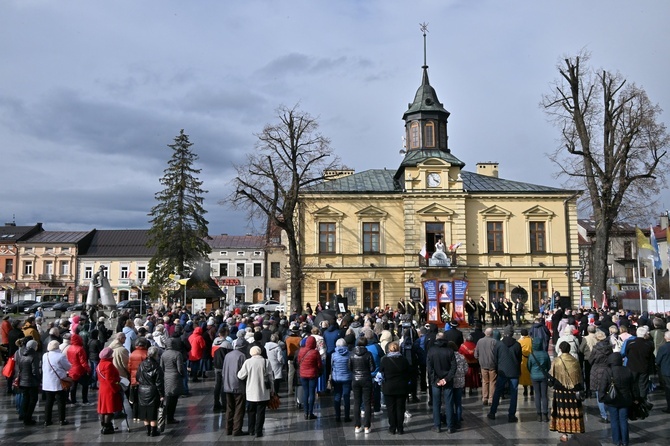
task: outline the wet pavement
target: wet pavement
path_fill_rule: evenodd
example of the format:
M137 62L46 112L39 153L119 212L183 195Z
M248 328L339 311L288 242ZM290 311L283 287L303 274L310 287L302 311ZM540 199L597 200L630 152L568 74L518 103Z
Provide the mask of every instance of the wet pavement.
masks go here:
M339 445L377 444L390 445L420 445L438 443L461 445L556 445L559 441L560 433L549 432L549 423L537 423L533 398L519 395L518 410L519 423L508 423L506 415L507 400L502 400L497 419L493 421L486 418L488 408L481 405L479 394L464 397L463 428L454 434L432 432L432 415L427 403L427 394L420 394L421 402L407 405L412 417L406 419L405 435L390 435L385 414L373 417L371 434L355 433L353 423L336 423L331 397L326 395L317 399L315 411L318 420L305 421L303 412L297 408L294 400L289 401L285 391L280 393L282 404L278 410L268 410L263 437L232 437L225 434L223 413L212 411L214 379L210 379L197 383L191 383L191 396L179 400L176 417L182 422L177 425L169 425L161 437L147 437L142 423L130 421L130 432L124 424L114 435L101 435L96 406L67 406L69 425L44 427L44 405L39 402L35 414L38 425L24 428L13 406L13 396L0 396L0 438L4 444L54 444L63 445L117 443L210 444L214 442L279 444L286 445ZM665 407L662 391L655 391L650 397L654 407L648 419L630 422L630 445L670 445L670 415L662 412ZM609 426L598 422L598 412L594 399L587 399L586 404L586 434L606 445L611 445ZM97 395L93 391L90 401L95 401Z

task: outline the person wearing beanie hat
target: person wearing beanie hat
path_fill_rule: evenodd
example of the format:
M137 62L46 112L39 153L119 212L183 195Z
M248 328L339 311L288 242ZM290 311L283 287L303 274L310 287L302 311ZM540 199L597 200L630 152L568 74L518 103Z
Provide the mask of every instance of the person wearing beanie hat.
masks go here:
M217 337L213 341L211 350L212 362L215 373L214 402L213 411L219 411L223 409L226 401L225 393L223 393L223 383L222 370L225 357L233 348L232 344L227 340L228 330L224 325L217 333Z
M100 351L99 356L100 360L96 371L98 376L99 388L97 410L101 420L101 433L106 435L114 433L113 418L115 413L121 412L123 408L122 389L119 383L120 379L119 371L113 363L114 351L111 347L106 347Z
M47 347L47 351L42 358L42 390L46 393L45 406L45 426L52 425L53 402L57 402L59 424L64 425L69 424L66 418L66 404L67 396L62 386L61 379L67 378L71 365L64 354L60 350L58 341L52 340Z
M246 359L244 352L248 344L242 336L235 341L234 349L226 354L224 359L222 372L223 390L226 396L226 416L225 429L227 435L240 436L248 435L248 432L241 431L245 412L245 385L244 381L238 378L238 373L241 369Z
M21 351L16 353L16 368L18 371L18 382L20 390L23 395L22 408L23 422L25 426L35 425L36 421L33 417L34 410L38 400L40 377L40 356L37 354L38 344L35 340L31 339L25 344L25 348Z
M263 436L263 431L266 407L271 395L274 391L274 378L271 366L268 360L262 356L262 348L258 345L254 345L249 349L250 357L243 364L237 374L237 378L244 381L246 390L245 394L249 409L248 418L249 434L254 435L258 438Z

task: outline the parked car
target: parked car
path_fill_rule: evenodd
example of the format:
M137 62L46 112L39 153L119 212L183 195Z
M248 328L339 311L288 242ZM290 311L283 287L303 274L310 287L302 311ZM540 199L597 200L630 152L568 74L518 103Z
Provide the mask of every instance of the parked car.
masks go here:
M73 303L65 301L67 302L59 302L54 305L49 310L63 312L67 311L68 307L72 305L72 304Z
M77 304L68 306L67 309L68 312L75 312L82 311L86 309L86 303L79 303Z
M40 306L43 310L50 310L52 306L53 306L57 303L55 302L38 302L34 304L29 306L30 307L25 308L24 313L27 314L34 314Z
M14 303L8 304L5 308L5 313L11 313L9 314L18 313L24 313L25 309L38 302L34 300L23 300Z
M265 301L253 304L248 307L248 310L259 313L263 313L267 311L271 312L278 311L284 311L284 305L277 301L270 300Z
M117 304L117 310L133 310L137 313L146 313L148 308L151 308L151 304L147 301L142 301L139 299L134 299L130 300L126 300L122 301Z

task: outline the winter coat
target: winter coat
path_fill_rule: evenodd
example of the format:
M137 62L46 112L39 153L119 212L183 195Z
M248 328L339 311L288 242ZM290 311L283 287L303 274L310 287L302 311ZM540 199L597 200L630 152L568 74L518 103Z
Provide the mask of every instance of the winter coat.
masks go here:
M275 379L279 379L283 378L283 373L284 357L282 349L280 345L274 342L269 342L265 343L265 348L267 352L268 359L271 365L273 374Z
M143 347L137 347L129 356L128 368L130 376L130 384L133 386L138 385L136 374L138 370L140 365L147 357L147 348Z
M427 361L427 374L429 381L432 386L436 386L438 381L444 379L446 382L445 388L452 388L457 366L454 352L443 339L437 339L428 352Z
M124 327L122 331L126 336L126 337L125 341L123 345L129 353L130 353L135 342L138 336L134 329L131 327Z
M569 354L571 354L575 359L579 360L579 339L575 337L575 336L571 334L567 335L564 334L558 339L555 345L558 347L560 346L562 342L566 342L570 345L570 349ZM561 355L560 348L558 348L556 350L557 357Z
M660 347L657 354L655 361L659 368L661 375L666 376L670 376L670 342L667 342Z
M377 369L372 355L366 347L360 346L356 346L353 353L349 359L349 369L352 373L352 379L357 382L372 381L372 373Z
M130 379L128 370L129 356L129 351L123 346L125 345L117 340L115 340L110 343L108 347L113 350L113 363L116 367L119 372L119 375L128 379Z
M522 336L518 341L521 347L522 358L521 365L521 374L519 380L519 385L524 386L528 386L532 385L531 379L528 366L528 360L532 350L532 339L527 336Z
M88 357L90 361L99 361L99 354L104 347L104 342L99 339L91 339L88 343L86 347Z
M311 379L317 379L321 374L323 365L322 363L321 356L316 348L317 341L313 335L306 338L305 345L298 353L296 362L300 378Z
M505 336L500 343L497 344L496 349L496 360L498 373L509 378L519 378L522 360L522 352L521 345L512 336ZM504 350L501 345L505 347Z
M274 391L274 377L270 361L259 355L246 359L236 377L241 380L246 380L245 389L245 396L246 400L251 402L268 401L270 398L270 393Z
M35 326L30 323L31 322L26 322L23 327L23 333L25 337L30 337L38 343L38 350L41 349L41 338L39 333Z
M600 376L597 389L600 401L606 393L610 383L613 377L617 395L613 402L606 405L621 408L630 407L637 396L637 387L632 373L628 368L623 366L623 361L622 356L618 353L613 353L608 356L608 368L602 368L599 372Z
M598 371L608 367L608 357L613 351L608 339L607 338L598 342L592 349L590 357L588 359L592 366L590 374L590 385L592 389L599 389L601 373Z
M60 379L64 378L67 376L71 366L65 355L64 355L58 350L44 353L42 360L42 389L45 391L63 391Z
M214 369L220 371L223 369L223 365L225 357L229 352L233 350L232 344L228 341L221 338L216 338L213 343L212 349L213 365Z
M198 361L203 358L206 347L206 343L203 337L202 332L202 328L196 327L191 335L188 339L188 343L190 344L190 350L187 358L191 361Z
M177 343L174 338L168 338L166 341L166 349L161 356L160 360L160 364L163 371L164 379L164 388L166 396L179 396L184 394L184 388L183 379L186 374L186 370L184 364L183 357L181 352L173 348L173 343Z
M543 342L545 341L541 338L532 339L532 353L529 355L527 363L527 368L530 372L530 377L532 381L542 381L546 379L545 375L549 372L551 365L551 361L547 352L543 348Z
M223 390L225 393L238 394L244 394L246 390L246 386L244 382L239 379L237 374L242 367L246 359L246 357L243 352L243 347L237 348L227 354L224 360L222 372Z
M486 336L477 342L474 355L478 361L482 369L489 369L493 370L496 369L496 363L494 353L495 348L498 341L497 341L491 337L486 337Z
M40 371L40 357L36 351L32 349L24 348L16 360L17 362L16 366L18 370L19 386L22 387L39 387L41 380Z
M338 382L350 382L353 376L351 371L348 366L350 355L349 349L345 346L336 347L336 348L331 357L331 380Z
M383 375L382 392L386 395L407 395L409 392L408 383L408 379L410 372L410 363L398 352L393 352L381 358L379 372Z
M626 342L625 355L627 359L626 364L627 368L636 373L653 373L654 369L654 345L651 341L638 337Z
M72 334L70 342L71 344L67 351L67 358L71 365L71 369L69 370L69 374L72 379L76 381L85 375L89 375L91 371L83 344L82 338L77 334Z
M366 348L371 354L375 365L375 369L372 373L372 377L375 377L378 371L381 359L384 355L384 353L376 339L377 338L368 339L368 344Z
M331 324L328 328L323 334L323 336L326 348L326 354L332 354L335 350L336 346L336 342L340 337L340 332L338 328L335 324Z
M158 361L152 358L146 358L140 365L136 374L136 379L139 385L138 390L138 401L141 406L158 406L160 399L165 396L164 379L164 373Z
M98 389L98 397L97 412L100 414L109 414L122 411L123 406L122 389L119 383L120 379L120 375L111 358L100 360L97 370L99 391Z
M468 364L464 356L457 351L454 353L456 361L456 372L454 376L454 381L453 388L465 388L465 378L468 371Z

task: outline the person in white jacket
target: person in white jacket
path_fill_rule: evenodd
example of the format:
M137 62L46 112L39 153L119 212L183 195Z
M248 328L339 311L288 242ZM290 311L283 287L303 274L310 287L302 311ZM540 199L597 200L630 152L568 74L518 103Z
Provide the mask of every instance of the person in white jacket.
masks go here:
M279 344L279 337L278 333L273 333L270 338L270 341L265 344L265 348L274 374L274 389L275 393L279 392L280 385L283 379L283 367L285 363L285 359L283 343Z
M67 391L62 388L61 379L65 379L68 375L71 365L64 354L59 350L59 341L51 340L47 347L47 353L44 354L42 360L42 389L46 393L45 412L45 421L44 425L48 426L52 424L52 413L55 400L57 403L60 426L69 424L65 417L66 415L66 410Z
M246 380L246 399L248 403L248 418L249 434L258 437L263 437L263 427L265 419L265 413L267 404L274 389L274 377L271 365L269 361L262 357L261 352L261 348L257 346L253 346L250 350L251 357L245 361L237 375L238 379L242 380Z

